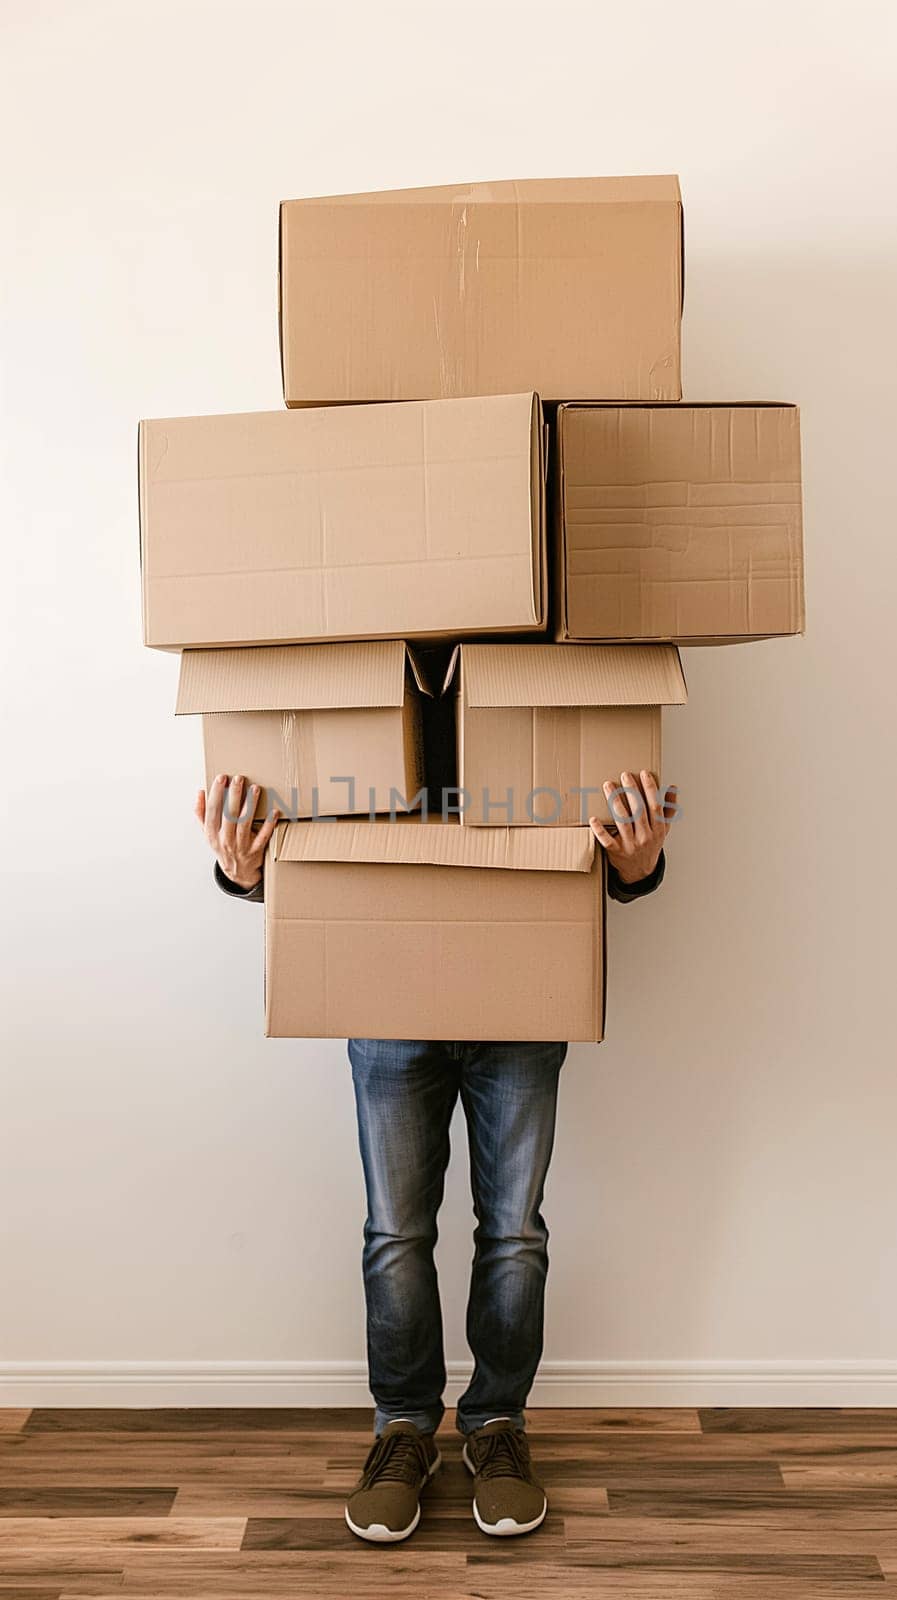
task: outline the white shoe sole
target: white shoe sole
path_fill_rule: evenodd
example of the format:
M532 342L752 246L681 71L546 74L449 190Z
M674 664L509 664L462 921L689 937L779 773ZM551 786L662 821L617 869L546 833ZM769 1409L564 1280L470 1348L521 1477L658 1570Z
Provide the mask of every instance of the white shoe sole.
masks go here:
M388 1529L384 1524L374 1523L364 1528L355 1524L349 1514L348 1506L345 1507L345 1520L348 1527L356 1536L369 1542L382 1543L399 1542L409 1537L415 1530L420 1520L421 1510L418 1503L414 1518L406 1528L399 1530ZM441 1456L438 1452L427 1474L427 1483L431 1479L441 1464Z
M547 1497L543 1497L543 1506L540 1514L534 1519L525 1523L520 1523L509 1517L501 1518L497 1524L486 1523L480 1516L475 1496L472 1503L474 1518L479 1529L489 1536L510 1537L531 1532L541 1525L547 1513ZM471 1474L475 1476L475 1469L469 1457L466 1443L462 1450L462 1460Z

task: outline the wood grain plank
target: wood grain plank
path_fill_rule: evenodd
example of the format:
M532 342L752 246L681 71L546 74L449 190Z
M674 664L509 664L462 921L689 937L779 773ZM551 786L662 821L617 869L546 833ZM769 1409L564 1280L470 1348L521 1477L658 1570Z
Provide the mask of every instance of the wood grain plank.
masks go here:
M204 1434L127 1434L121 1431L110 1434L28 1434L22 1430L21 1434L5 1435L0 1439L0 1462L37 1461L65 1461L88 1450L101 1454L135 1458L141 1450L152 1451L158 1456L176 1450L201 1460L210 1456L234 1456L246 1454L276 1458L290 1454L300 1461L321 1461L334 1452L333 1434L322 1446L307 1445L301 1434L219 1434L210 1429ZM368 1451L373 1439L366 1437L344 1447L355 1453Z
M94 1559L88 1564L76 1558L68 1559L61 1565L41 1555L37 1557L5 1558L0 1573L0 1595L8 1599L10 1592L15 1591L31 1596L37 1591L48 1588L57 1593L120 1595L124 1575L122 1567Z
M325 1519L250 1519L242 1550L358 1550L358 1540L346 1526L343 1518L332 1515ZM484 1550L485 1538L469 1514L462 1519L443 1517L427 1508L413 1539L416 1560L431 1552L452 1553L467 1556L475 1552L488 1558L492 1553L499 1554L498 1542L493 1542ZM544 1524L526 1540L500 1541L500 1557L506 1564L532 1560L536 1549L542 1554L562 1554L566 1545L563 1518L549 1514Z
M75 1484L62 1487L0 1487L0 1517L79 1517L86 1516L161 1517L170 1514L177 1490L173 1488L141 1487L130 1489Z
M561 1458L545 1456L534 1443L533 1456L540 1480L550 1489L569 1483L602 1487L609 1491L674 1492L677 1488L698 1494L704 1491L714 1498L753 1492L773 1496L783 1489L782 1475L777 1463L765 1460L728 1463L716 1457L685 1459L675 1456L668 1460L634 1458L630 1459L580 1463L573 1455Z
M17 1585L13 1587L0 1584L0 1600L58 1600L61 1592L58 1588L39 1588L30 1586L23 1588Z
M826 1434L830 1436L847 1433L859 1439L871 1434L889 1436L897 1445L897 1414L893 1409L873 1408L816 1408L794 1407L764 1408L719 1408L700 1408L699 1415L701 1428L705 1433L736 1432L759 1434L766 1432L780 1434L789 1432Z
M723 1574L713 1580L713 1600L897 1600L897 1587L887 1580L875 1577L862 1579L824 1581L816 1579L805 1582L798 1579L789 1579L786 1584L775 1578L768 1580L760 1577Z
M413 1600L573 1600L599 1594L624 1600L897 1600L897 1412L842 1408L562 1410L543 1408L527 1412L536 1470L549 1492L550 1512L543 1527L526 1540L488 1540L471 1517L472 1482L460 1462L461 1440L448 1418L439 1433L444 1465L426 1490L420 1527L408 1544L373 1548L355 1540L343 1522L343 1497L356 1481L372 1437L370 1410L64 1410L40 1407L0 1433L0 1589L39 1597L132 1596L134 1600L285 1600L297 1596Z
M182 1553L130 1552L126 1556L124 1583L117 1596L159 1600L284 1600L297 1594L380 1599L396 1596L401 1600L419 1600L423 1594L442 1600L452 1591L467 1594L467 1564L464 1555L435 1552L415 1553L413 1538L401 1546L370 1546L354 1540L351 1549L316 1552L239 1552L217 1559L188 1550Z
M897 1536L892 1529L865 1528L860 1518L851 1526L842 1528L830 1525L827 1519L816 1520L794 1517L793 1521L756 1518L696 1517L690 1520L660 1517L572 1516L564 1517L568 1552L619 1544L620 1548L648 1549L654 1546L701 1550L716 1554L728 1552L739 1554L755 1551L766 1554L881 1555L897 1554Z
M553 1408L527 1408L525 1412L527 1431L535 1440L545 1433L552 1434L562 1431L569 1433L580 1431L592 1439L623 1434L629 1435L646 1433L666 1436L672 1433L698 1433L702 1431L699 1411L694 1408L597 1408L580 1410L560 1410Z
M689 1600L897 1600L897 1588L879 1578L824 1582L815 1578L805 1582L795 1578L769 1580L753 1575L715 1574L711 1577L697 1574L634 1573L602 1568L598 1574L592 1569L577 1569L554 1563L537 1563L515 1574L514 1600L569 1600L581 1596L606 1596L613 1600ZM469 1592L484 1600L502 1600L511 1592L502 1581L500 1570L477 1568Z
M8 1587L0 1586L0 1600L59 1600L61 1591L57 1589Z
M348 1438L338 1432L315 1432L304 1436L263 1432L223 1433L201 1429L188 1436L119 1431L108 1434L66 1432L30 1435L26 1432L0 1438L0 1475L6 1482L11 1471L30 1462L61 1463L78 1459L88 1450L102 1453L108 1460L171 1459L171 1452L185 1450L197 1461L245 1455L278 1461L288 1454L300 1464L321 1460L359 1461L371 1443L370 1433ZM734 1432L711 1434L681 1432L672 1437L618 1431L582 1448L582 1460L668 1460L672 1449L679 1459L719 1459L722 1451L730 1462L761 1459L796 1465L897 1465L897 1436L894 1443L819 1431L751 1434ZM580 1459L575 1435L531 1437L538 1459ZM450 1429L439 1433L439 1446L449 1452L460 1448L461 1440Z
M862 1465L850 1464L795 1466L787 1464L780 1468L783 1482L788 1488L828 1488L833 1490L892 1485L897 1486L897 1459L893 1465Z
M528 1565L515 1568L513 1586L509 1585L498 1563L492 1565L476 1563L469 1568L469 1594L479 1600L506 1600L511 1594L514 1600L577 1600L581 1597L611 1596L613 1600L715 1600L712 1578L691 1573L633 1573L604 1568L597 1574L593 1568L575 1568L562 1562L533 1560ZM793 1600L790 1585L787 1592L779 1595L778 1600ZM818 1588L812 1600L822 1600ZM877 1591L873 1600L881 1600ZM872 1600L867 1591L866 1600Z
M610 1596L614 1600L727 1600L897 1600L897 1585L891 1580L871 1579L822 1581L719 1574L712 1577L690 1574L641 1574L602 1569L598 1575L592 1570L538 1565L531 1568L515 1567L512 1591L498 1569L478 1569L475 1588L465 1580L460 1586L436 1577L432 1582L418 1575L416 1588L409 1582L397 1592L412 1600L501 1600L511 1592L516 1600L572 1600L581 1596ZM291 1600L294 1595L363 1595L366 1600L382 1600L395 1592L392 1579L385 1584L379 1577L362 1579L359 1588L326 1587L326 1578L300 1576L294 1586L284 1579L277 1590L247 1586L226 1591L229 1600L254 1600L263 1595L269 1600ZM143 1600L186 1600L185 1591L157 1588ZM190 1589L189 1600L218 1600L220 1591L214 1587ZM109 1590L93 1594L78 1592L77 1600L105 1600ZM58 1600L75 1600L75 1592L63 1591ZM22 1600L34 1600L29 1591L22 1591Z
M733 1487L720 1491L710 1484L697 1487L656 1487L648 1489L608 1489L608 1504L611 1515L661 1517L677 1519L715 1516L778 1525L784 1516L794 1513L807 1521L836 1515L843 1520L853 1512L858 1525L863 1525L871 1512L888 1513L890 1522L897 1527L897 1487L809 1488L748 1489Z
M339 1599L384 1600L386 1596L407 1600L475 1600L465 1581L463 1588L448 1585L438 1576L433 1579L420 1574L404 1583L389 1576L380 1578L372 1572L347 1588L348 1574L300 1574L280 1581L276 1587L264 1586L260 1588L249 1582L233 1587L219 1587L213 1579L208 1588L184 1590L164 1580L148 1591L139 1591L145 1600L221 1600L225 1594L229 1600L259 1600L263 1596L268 1600L294 1600L298 1597L333 1596ZM105 1592L79 1595L78 1600L107 1600ZM68 1590L59 1595L58 1600L75 1600ZM116 1594L121 1597L126 1591L118 1590Z
M31 1408L0 1408L0 1435L13 1434L20 1432L31 1415Z
M280 1518L332 1518L342 1514L344 1499L342 1495L324 1494L317 1490L264 1488L253 1485L220 1485L210 1482L206 1484L185 1484L178 1490L172 1509L172 1515L188 1517L226 1516Z
M195 1519L167 1517L147 1518L108 1517L50 1518L37 1517L0 1519L0 1571L7 1552L113 1549L131 1544L184 1549L220 1550L239 1549L245 1530L245 1518L215 1518Z
M607 1546L592 1550L568 1549L566 1563L594 1568L636 1569L641 1572L653 1569L666 1574L684 1572L704 1574L723 1571L767 1577L812 1579L817 1582L852 1579L879 1580L883 1575L878 1561L872 1555L850 1555L818 1552L768 1553L756 1551L713 1551L705 1549L683 1550L671 1546L663 1548L626 1548Z
M126 1490L176 1488L191 1484L252 1485L293 1491L321 1489L329 1469L329 1456L322 1454L303 1455L299 1449L286 1448L278 1453L255 1454L255 1445L247 1443L241 1451L225 1448L221 1454L210 1444L199 1449L158 1441L108 1448L89 1440L79 1444L73 1435L64 1450L6 1453L0 1449L0 1489L6 1490L29 1487L62 1488L72 1484L89 1484L99 1489L121 1488ZM357 1449L345 1455L346 1474L354 1480L358 1476L369 1445L364 1440Z
M109 1473L121 1473L124 1487L177 1487L180 1479L190 1475L202 1479L220 1471L226 1476L240 1475L248 1481L266 1482L266 1472L282 1476L292 1469L297 1484L315 1483L326 1468L326 1457L319 1464L285 1454L261 1459L247 1455L188 1454L177 1449L148 1445L146 1450L94 1451L91 1447L38 1457L27 1454L12 1459L0 1452L0 1484L9 1488L23 1481L34 1482L44 1476L49 1484L55 1474L67 1482L95 1482L105 1488ZM143 1477L134 1482L133 1475L143 1465Z
M243 1434L256 1431L270 1433L286 1430L301 1436L307 1432L371 1433L371 1412L362 1408L161 1408L124 1409L125 1408L33 1408L22 1430L30 1435L49 1432L136 1433L222 1432Z

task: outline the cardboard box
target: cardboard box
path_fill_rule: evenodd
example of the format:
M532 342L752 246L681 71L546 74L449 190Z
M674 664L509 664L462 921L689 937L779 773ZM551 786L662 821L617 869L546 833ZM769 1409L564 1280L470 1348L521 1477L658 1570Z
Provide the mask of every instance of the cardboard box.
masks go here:
M559 406L557 418L558 496L554 531L554 635L561 640L671 640L686 644L734 642L800 633L804 628L799 410L794 406L777 404L682 404L674 406L613 406L574 404Z
M661 773L661 706L684 704L688 695L677 649L668 645L464 645L457 648L445 683L457 691L458 782L463 792L463 823L479 825L585 825L590 815L613 821L601 785L607 778L619 783L623 771Z
M680 329L683 292L683 215L678 180L672 175L482 183L286 201L280 212L280 317L284 396L289 406L334 402L442 398L536 390L545 398L677 399L681 396Z
M475 399L151 421L140 423L140 499L145 643L164 648L229 646L370 638L434 637L544 629L547 615L544 484L544 428L538 395L530 393Z
M604 1020L604 862L589 829L476 829L409 819L396 822L289 823L277 829L266 857L266 1034L276 1037L354 1037L483 1040L601 1040Z
M402 811L415 801L424 782L420 692L427 692L414 657L400 641L183 652L176 714L201 714L207 787L218 773L238 774L262 786L256 816L263 817L276 805L286 818Z

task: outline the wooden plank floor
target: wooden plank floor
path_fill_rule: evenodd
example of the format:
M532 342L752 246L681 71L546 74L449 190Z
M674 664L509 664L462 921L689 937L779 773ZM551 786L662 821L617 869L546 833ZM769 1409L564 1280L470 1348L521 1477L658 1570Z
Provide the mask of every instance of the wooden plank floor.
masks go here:
M551 1500L547 1522L530 1537L491 1540L477 1531L470 1513L471 1480L460 1462L459 1440L447 1418L440 1435L445 1464L426 1493L421 1527L406 1544L370 1547L353 1538L343 1523L343 1501L370 1444L371 1414L368 1410L37 1410L0 1412L0 1600L55 1600L139 1596L143 1600L285 1600L289 1596L407 1596L419 1600L581 1600L594 1595L636 1600L897 1600L897 1410L530 1410L528 1420L534 1458Z

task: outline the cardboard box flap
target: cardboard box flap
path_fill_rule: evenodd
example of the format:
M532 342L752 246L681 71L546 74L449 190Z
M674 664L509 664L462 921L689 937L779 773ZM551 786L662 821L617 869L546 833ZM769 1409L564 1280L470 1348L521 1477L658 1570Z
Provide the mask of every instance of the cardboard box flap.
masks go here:
M416 204L427 205L440 204L459 205L483 203L491 204L544 203L667 203L681 200L678 177L673 174L650 175L600 176L487 181L463 184L307 197L302 200L303 207L365 204L374 207ZM284 206L291 202L281 202L281 215Z
M176 715L222 712L401 707L404 701L407 667L421 692L429 693L416 660L403 641L386 641L211 650L186 650L182 653Z
M433 698L433 689L419 659L414 650L406 645L406 666L418 690L429 698Z
M688 695L678 649L671 645L497 645L463 645L453 654L446 685L457 670L459 658L464 703L471 707L569 707L685 704Z
M588 872L592 870L595 841L588 827L472 829L449 823L403 817L395 822L317 821L280 824L270 845L276 861L299 862L368 862L545 871Z
M641 411L646 412L671 411L680 416L692 411L704 412L740 410L749 411L759 410L800 412L797 402L782 400L733 400L669 401L635 400L622 403L618 400L594 398L566 400L557 403L557 414L581 411Z
M547 425L544 420L541 398L533 392L530 401L530 492L529 500L531 543L531 602L533 618L542 622L546 619L548 594L547 535Z

